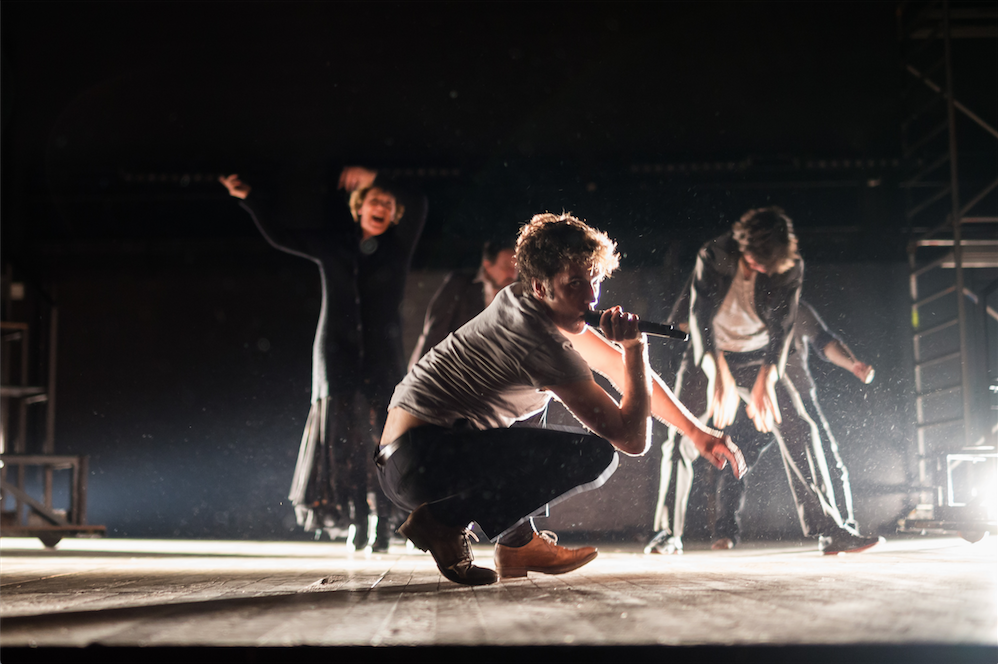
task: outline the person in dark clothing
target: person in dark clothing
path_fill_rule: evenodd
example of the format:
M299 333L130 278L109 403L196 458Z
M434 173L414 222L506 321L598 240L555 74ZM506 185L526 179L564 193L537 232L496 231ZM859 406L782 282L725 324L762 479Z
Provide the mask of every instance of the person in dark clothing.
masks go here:
M373 550L386 551L389 543L391 506L376 483L370 453L381 433L391 392L404 373L400 310L410 263L426 219L426 198L379 177L376 171L355 166L342 169L338 187L350 192L349 214L326 221L320 228L295 230L277 216L272 206L235 175L219 178L233 196L239 199L266 240L276 248L314 262L319 269L323 297L313 346L312 405L306 422L290 494L298 524L307 530L333 533L350 525L354 527L353 546L363 548L369 543L369 492L376 494L378 522Z
M878 543L879 538L864 537L843 525L839 512L821 489L829 484L820 474L824 463L815 461L814 451L819 445L817 428L802 405L799 393L784 372L792 341L803 277L803 263L798 255L791 220L778 208L764 208L747 212L728 233L707 243L699 252L690 290L689 323L692 345L684 357L676 381L676 394L690 410L729 434L742 450L749 471L771 441L778 441L804 534L818 537L820 550L827 554L864 550ZM681 553L685 513L693 476L692 463L698 452L672 430L663 448L662 472L655 521L656 534L645 549L649 553ZM715 543L733 547L740 535L737 517L744 495L744 484L725 476L718 480L718 517L715 521Z
M460 270L449 273L430 301L425 314L423 329L411 356L409 366L413 366L423 355L450 334L479 314L492 302L499 290L513 283L517 276L513 242L511 238L505 241L489 241L484 244L480 268L475 271Z

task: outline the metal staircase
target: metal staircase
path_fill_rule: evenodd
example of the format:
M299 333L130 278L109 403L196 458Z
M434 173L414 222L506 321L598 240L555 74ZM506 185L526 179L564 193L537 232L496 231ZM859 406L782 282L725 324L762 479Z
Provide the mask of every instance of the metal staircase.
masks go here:
M996 494L998 454L995 401L998 384L994 377L998 314L993 299L998 277L998 129L956 98L955 73L962 67L974 67L975 51L963 49L955 56L954 42L966 40L998 40L998 7L973 3L931 2L901 4L898 9L899 38L907 86L902 134L903 159L910 168L903 181L909 237L910 288L913 337L916 423L914 446L917 479L915 508L898 523L902 531L958 532L971 542L996 531ZM992 80L989 95L997 94Z

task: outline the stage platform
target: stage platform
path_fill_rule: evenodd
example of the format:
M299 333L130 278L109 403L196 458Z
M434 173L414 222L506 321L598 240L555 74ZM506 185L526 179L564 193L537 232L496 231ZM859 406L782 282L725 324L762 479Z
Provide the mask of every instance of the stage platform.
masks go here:
M140 652L141 662L159 653L172 659L223 649L233 661L418 661L431 656L438 661L686 661L704 658L721 662L765 661L992 662L998 661L998 562L995 536L974 544L955 537L894 536L866 553L820 556L814 542L754 542L720 553L693 544L683 556L644 555L638 545L602 544L597 560L576 572L555 576L536 575L483 587L463 587L442 579L430 556L395 542L388 554L372 555L348 551L343 543L67 539L47 550L35 539L0 538L0 658L4 662L101 660ZM492 548L475 545L476 561L491 567Z

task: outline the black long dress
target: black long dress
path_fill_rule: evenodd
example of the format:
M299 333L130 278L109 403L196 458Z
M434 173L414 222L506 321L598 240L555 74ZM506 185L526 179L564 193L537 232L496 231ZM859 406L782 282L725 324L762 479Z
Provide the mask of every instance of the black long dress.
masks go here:
M425 223L427 206L425 197L378 177L374 185L393 193L405 210L399 224L391 226L384 234L362 242L359 224L353 221L344 205L342 215L331 215L319 229L290 229L274 216L273 207L259 197L249 196L242 203L265 238L273 247L315 262L319 269L322 291L321 309L313 347L312 404L303 434L289 498L293 503L298 524L308 531L328 530L332 534L354 522L358 531L355 542L367 541L368 492L378 495L379 536L388 537L379 524L387 525L390 507L369 470L370 458L382 428L391 393L404 374L400 308L412 255Z

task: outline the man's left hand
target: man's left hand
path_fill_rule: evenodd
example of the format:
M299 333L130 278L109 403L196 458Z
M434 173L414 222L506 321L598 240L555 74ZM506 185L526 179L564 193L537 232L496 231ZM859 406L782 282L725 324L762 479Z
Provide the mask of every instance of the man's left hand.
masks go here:
M730 462L733 474L740 479L745 473L747 469L742 453L729 437L716 430L697 430L688 436L702 457L719 469L723 469L726 463Z

